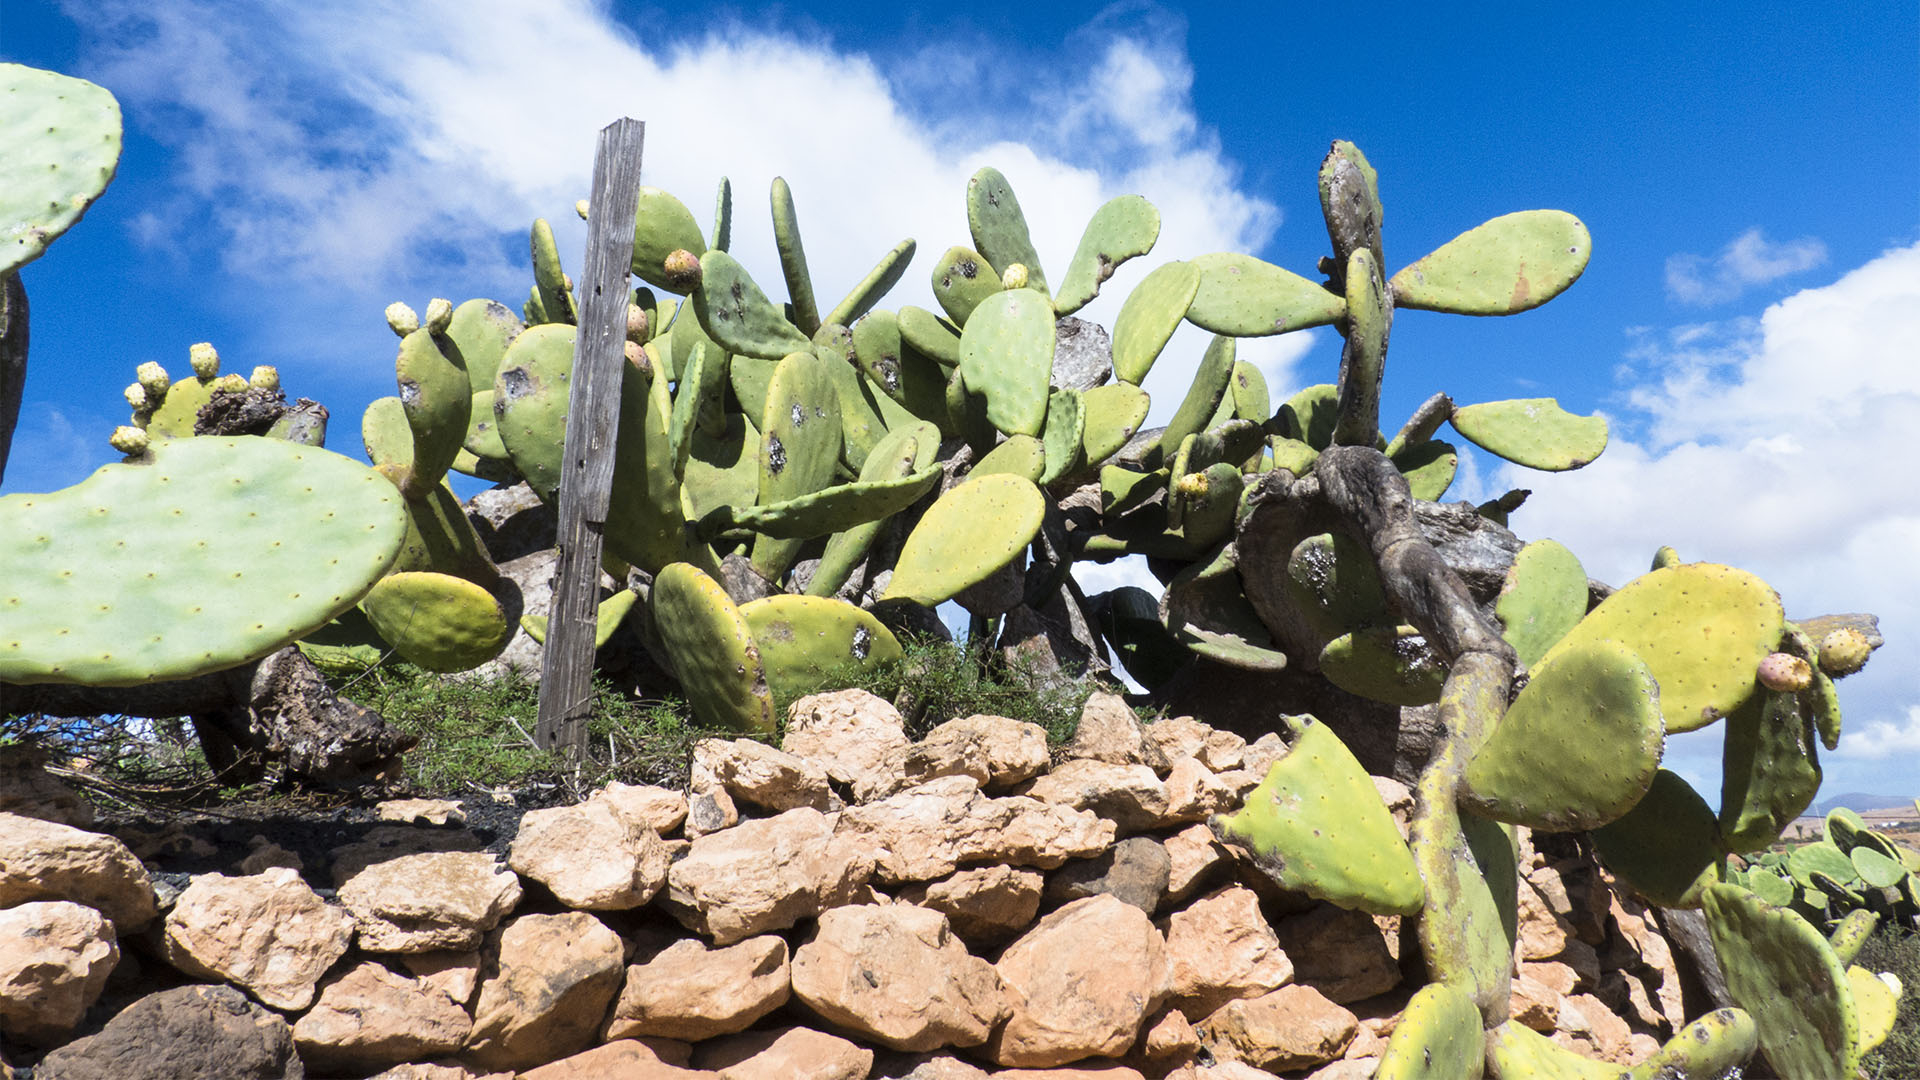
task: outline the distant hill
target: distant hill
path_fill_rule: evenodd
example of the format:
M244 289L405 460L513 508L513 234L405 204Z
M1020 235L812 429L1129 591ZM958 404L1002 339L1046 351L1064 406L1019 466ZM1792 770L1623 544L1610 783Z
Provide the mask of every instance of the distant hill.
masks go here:
M1887 809L1913 809L1915 799L1911 796L1896 796L1848 793L1822 800L1816 806L1814 811L1822 815L1842 806L1858 812Z

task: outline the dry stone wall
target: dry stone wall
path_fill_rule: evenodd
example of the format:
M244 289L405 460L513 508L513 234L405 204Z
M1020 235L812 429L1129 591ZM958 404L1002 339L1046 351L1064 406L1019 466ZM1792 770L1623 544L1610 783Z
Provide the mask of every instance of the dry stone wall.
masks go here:
M854 689L797 702L782 746L714 739L696 748L690 793L612 784L579 805L528 812L504 862L463 842L457 805L389 804L395 819L312 867L265 839L229 874L199 874L183 889L161 886L120 839L86 830L68 795L39 785L0 811L0 1080L32 1061L35 1079L218 1077L420 1080L721 1077L727 1080L1137 1080L1368 1077L1421 973L1398 919L1348 911L1280 890L1206 827L1208 816L1233 809L1283 750L1276 735L1251 741L1183 717L1143 725L1118 696L1095 694L1073 742L1053 761L1041 728L990 715L955 719L912 743L889 703ZM1614 888L1592 861L1522 851L1514 1016L1591 1057L1631 1064L1683 1023L1683 976L1651 913ZM1413 798L1384 776L1375 781L1403 827Z

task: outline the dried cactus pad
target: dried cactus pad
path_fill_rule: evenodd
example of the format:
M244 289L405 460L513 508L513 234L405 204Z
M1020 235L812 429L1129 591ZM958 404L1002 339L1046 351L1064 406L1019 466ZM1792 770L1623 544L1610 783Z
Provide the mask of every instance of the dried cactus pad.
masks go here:
M274 439L240 436L185 439L155 444L149 464L108 464L79 484L58 492L0 497L0 560L8 568L0 584L0 681L131 686L216 671L264 656L348 610L394 564L407 523L398 491L375 471L339 455Z
M90 82L31 67L0 63L0 143L7 151L0 159L0 273L8 272L40 256L48 245L76 222L113 179L121 150L122 124L119 106L112 94Z

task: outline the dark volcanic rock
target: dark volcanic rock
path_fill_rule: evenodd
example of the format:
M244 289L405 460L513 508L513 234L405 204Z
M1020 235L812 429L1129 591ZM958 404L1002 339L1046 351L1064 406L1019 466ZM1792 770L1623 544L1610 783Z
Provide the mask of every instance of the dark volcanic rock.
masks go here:
M244 993L229 986L194 985L161 992L142 998L110 1020L101 1031L49 1053L34 1071L37 1080L214 1080L304 1080L305 1070L295 1051L291 1028L280 1016L250 1002Z

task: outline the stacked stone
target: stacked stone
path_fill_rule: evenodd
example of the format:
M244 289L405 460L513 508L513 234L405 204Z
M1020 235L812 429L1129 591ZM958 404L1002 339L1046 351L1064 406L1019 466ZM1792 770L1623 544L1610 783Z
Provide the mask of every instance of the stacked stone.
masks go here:
M203 874L177 892L156 883L121 840L22 813L71 816L72 803L43 792L0 813L0 1040L39 1056L34 1077L369 1077L416 1080L722 1077L726 1080L1245 1079L1282 1075L1334 1080L1368 1077L1414 986L1402 976L1399 920L1348 911L1280 890L1207 829L1208 816L1234 809L1284 748L1272 734L1253 742L1184 717L1143 725L1119 697L1096 693L1057 763L1039 726L987 715L955 719L913 743L889 703L854 689L797 702L780 749L749 740L708 740L695 749L690 794L613 783L580 805L528 812L503 866L462 829L388 824L333 852L324 877L263 838L232 875ZM1681 1021L1680 974L1649 913L1611 888L1590 863L1550 859L1524 851L1516 1017L1593 1056L1629 1064ZM458 820L456 807L395 805L395 818ZM1404 785L1375 780L1403 826L1412 801Z

